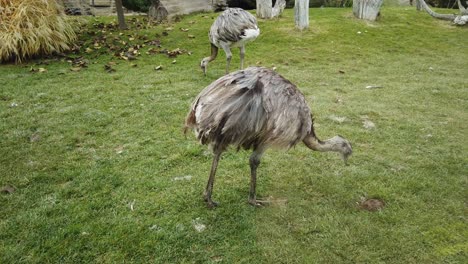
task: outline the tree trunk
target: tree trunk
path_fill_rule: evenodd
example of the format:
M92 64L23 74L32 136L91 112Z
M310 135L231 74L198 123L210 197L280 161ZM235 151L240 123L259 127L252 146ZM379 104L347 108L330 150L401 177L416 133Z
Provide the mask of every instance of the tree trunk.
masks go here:
M151 5L149 8L148 12L148 16L150 20L154 20L160 22L166 19L168 15L168 11L167 10L161 2L160 0L151 0Z
M353 12L355 17L361 19L369 20L371 21L375 21L380 12L380 8L383 2L383 0L353 0Z
M468 23L468 15L464 15L463 12L461 15L449 14L440 14L435 12L431 10L424 0L419 0L421 3L424 10L433 17L439 19L443 20L452 21L454 24L462 26L463 25L467 25Z
M309 26L309 0L295 0L295 4L294 8L295 14L295 24L298 29L301 30L307 29Z
M468 9L463 6L460 0L457 0L457 2L460 12L461 15L468 15Z
M267 19L272 18L272 0L257 0L256 3L256 14L258 18L260 18Z
M282 13L286 5L286 1L284 0L277 0L274 7L272 5L272 0L257 0L256 3L256 13L257 17L264 19L268 19L272 18L277 17Z
M433 17L436 18L444 20L453 21L456 17L456 15L452 14L440 14L435 12L431 10L424 0L418 0L421 4L423 9L429 14Z
M127 29L127 26L125 22L124 14L123 9L122 0L115 0L116 10L118 18L119 28L122 29Z
M420 1L421 0L416 0L416 10L418 11L422 11L422 5Z
M272 10L272 17L277 17L281 15L285 8L286 4L286 0L276 0L276 2Z

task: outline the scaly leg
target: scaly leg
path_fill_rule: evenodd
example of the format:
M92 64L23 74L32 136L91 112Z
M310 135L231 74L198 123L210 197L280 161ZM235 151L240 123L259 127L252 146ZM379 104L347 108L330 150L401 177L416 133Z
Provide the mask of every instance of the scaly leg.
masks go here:
M207 204L208 208L213 208L218 205L217 204L216 202L212 201L212 199L211 199L214 181L215 176L218 164L222 151L216 150L215 150L210 173L207 185L204 194L204 199Z
M265 204L266 203L265 201L257 200L256 197L256 172L258 167L260 163L261 156L263 155L264 149L262 148L258 148L254 150L254 151L251 155L249 161L250 161L251 175L250 189L249 196L249 204L256 206L261 206Z
M240 50L240 69L243 70L244 66L243 68L244 63L245 51L245 46L243 45L239 48Z
M223 46L222 47L225 52L226 56L226 74L230 73L229 72L230 64L232 56L232 53L229 46L225 45Z

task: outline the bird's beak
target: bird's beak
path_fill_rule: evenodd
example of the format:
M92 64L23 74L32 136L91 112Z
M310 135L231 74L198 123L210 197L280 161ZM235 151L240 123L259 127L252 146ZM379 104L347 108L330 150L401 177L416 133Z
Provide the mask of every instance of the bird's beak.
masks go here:
M353 153L344 153L342 154L341 155L341 156L344 162L345 166L346 166L350 165L348 163L348 159L351 155Z
M207 73L206 66L201 66L201 67L203 71L205 77L206 75L206 71Z

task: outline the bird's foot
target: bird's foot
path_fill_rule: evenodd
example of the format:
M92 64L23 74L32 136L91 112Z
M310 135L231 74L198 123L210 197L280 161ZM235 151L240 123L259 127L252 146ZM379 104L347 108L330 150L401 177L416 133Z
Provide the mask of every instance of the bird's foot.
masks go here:
M216 208L218 206L218 202L217 202L210 200L208 201L206 201L207 207L211 209Z
M218 206L218 202L213 201L210 196L209 198L205 193L204 195L204 200L206 203L208 208L214 208Z
M270 201L266 200L253 199L249 199L249 204L256 207L262 207L266 206L270 204Z

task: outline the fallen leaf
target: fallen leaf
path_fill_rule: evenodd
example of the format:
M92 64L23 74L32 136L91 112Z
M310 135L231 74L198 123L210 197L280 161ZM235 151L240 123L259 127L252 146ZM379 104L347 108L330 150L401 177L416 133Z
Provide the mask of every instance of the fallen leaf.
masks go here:
M150 230L160 231L163 229L157 225L151 225L153 226L149 227Z
M343 99L339 97L336 97L334 101L334 102L339 104L343 103Z
M156 66L155 69L156 70L162 70L163 69L162 65L158 65L160 66Z
M171 51L164 50L166 51L164 52L170 57L177 57L177 56L182 54L186 52L186 50L182 50L179 48L177 48ZM161 51L162 54L164 51Z
M135 60L137 59L135 55L134 56L133 52L123 52L125 53L121 53L120 57L125 60Z
M30 142L36 142L40 140L41 138L40 134L37 132L36 132L32 134L29 139L30 139Z
M154 45L160 47L161 45L161 43L159 39L156 39L151 41L145 42L145 43L149 45Z
M115 148L116 153L119 154L123 153L124 147L123 146L119 146Z
M364 120L363 123L363 127L370 130L370 129L374 129L375 128L375 124L372 121L368 120Z
M178 61L174 60L173 59L172 64L174 64Z
M348 118L344 117L332 115L333 116L331 116L328 118L336 122L341 124L342 123L346 121L347 119Z
M202 224L200 218L196 218L196 219L192 221L192 224L194 228L197 232L202 232L206 229L206 225Z
M129 203L129 207L131 211L134 211L135 200L133 200L133 201Z
M190 34L189 33L188 38L195 38L195 36Z
M223 261L223 257L221 256L211 256L212 261L215 262L222 262Z
M104 66L106 72L111 73L117 71L113 68L111 67L113 66L107 65Z
M181 176L173 178L173 181L190 180L192 179L192 176L191 175L187 175L185 176Z

